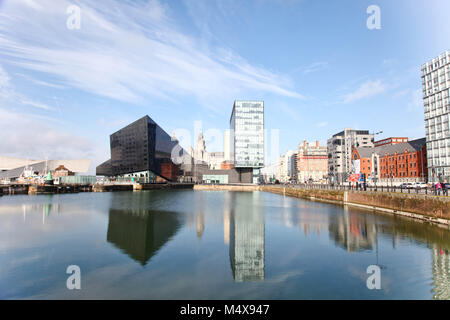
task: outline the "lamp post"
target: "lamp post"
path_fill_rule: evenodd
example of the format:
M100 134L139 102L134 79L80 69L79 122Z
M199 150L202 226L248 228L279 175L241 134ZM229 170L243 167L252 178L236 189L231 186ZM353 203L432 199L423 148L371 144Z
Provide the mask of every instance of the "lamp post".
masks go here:
M378 131L380 132L375 132L371 133L374 137L375 139L375 136L383 133L383 131Z

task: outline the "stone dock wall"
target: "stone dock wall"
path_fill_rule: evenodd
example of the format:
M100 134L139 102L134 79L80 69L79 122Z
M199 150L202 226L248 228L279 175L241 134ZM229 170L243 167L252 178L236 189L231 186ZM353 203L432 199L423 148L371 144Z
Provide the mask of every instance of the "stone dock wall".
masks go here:
M439 196L420 194L411 194L380 192L358 191L325 190L278 186L263 186L209 185L195 185L194 190L218 190L239 191L261 191L268 192L310 200L317 201L348 205L365 209L383 212L408 217L438 224L450 226L450 197Z

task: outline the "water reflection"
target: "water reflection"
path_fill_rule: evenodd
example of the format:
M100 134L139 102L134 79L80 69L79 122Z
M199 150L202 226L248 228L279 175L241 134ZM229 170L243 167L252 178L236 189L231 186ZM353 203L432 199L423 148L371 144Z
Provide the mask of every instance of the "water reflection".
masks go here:
M240 206L230 205L234 208L229 215L227 210L223 217L229 217L229 223L224 224L229 226L229 230L230 234L229 239L229 251L231 267L234 278L236 282L265 280L265 238L264 213L257 204L258 200L258 193L253 193L253 199L254 205L246 206ZM235 197L231 194L230 200L232 204Z
M449 250L435 247L431 249L432 253L432 262L433 284L433 290L432 288L433 295L433 299L442 300L450 300L450 259Z
M163 212L143 210L116 210L112 209L109 213L109 219L107 235L107 241L113 244L122 250L133 259L145 266L149 261L158 251L167 242L176 234L181 224L176 214L171 212Z
M322 203L310 202L266 193L200 192L181 191L177 192L147 192L25 197L0 197L0 270L8 277L0 277L0 287L10 289L0 294L0 298L36 296L59 298L65 294L55 290L53 296L47 293L50 287L60 288L66 279L63 270L70 264L80 265L88 278L89 287L82 290L94 298L103 298L107 292L114 296L123 297L130 293L139 298L257 298L295 299L300 298L339 298L450 299L450 231L446 229L408 219ZM382 290L378 292L367 290L365 283L367 278L366 267L375 263L383 268ZM334 286L332 279L340 279ZM112 285L106 279L114 279Z
M343 214L331 217L329 223L328 229L330 238L339 246L350 252L353 252L367 250L372 250L377 241L377 232L374 217L363 215L357 212L351 211L347 208L344 208Z

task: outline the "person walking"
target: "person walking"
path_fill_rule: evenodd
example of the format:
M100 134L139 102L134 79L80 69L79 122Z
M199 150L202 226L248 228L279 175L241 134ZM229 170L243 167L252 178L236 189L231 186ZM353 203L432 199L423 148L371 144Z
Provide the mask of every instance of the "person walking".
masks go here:
M440 182L439 181L436 185L437 193L437 194L439 197L441 192L442 186Z
M445 181L442 185L443 196L448 196L448 191L447 184Z

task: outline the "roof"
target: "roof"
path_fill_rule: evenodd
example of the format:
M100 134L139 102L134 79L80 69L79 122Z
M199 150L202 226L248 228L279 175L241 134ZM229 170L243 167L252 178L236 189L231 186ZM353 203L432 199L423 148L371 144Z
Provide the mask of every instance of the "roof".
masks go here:
M57 167L63 166L69 170L73 172L81 173L88 171L90 166L91 160L85 159L80 160L51 160L34 163L28 166L31 170L31 167L34 172L44 173L47 166L48 166L48 170L54 171ZM27 166L22 166L11 170L0 172L0 179L6 179L17 178L21 176Z
M426 138L420 138L422 139L418 139L403 143L396 144L392 145L385 145L374 148L376 153L379 155L386 155L384 154L392 155L396 153L404 153L405 151L410 152L416 152L421 150L422 148L426 143Z
M370 158L372 155L374 151L374 148L362 147L357 147L356 150L361 158Z
M355 148L361 158L370 158L374 153L383 156L386 154L390 155L404 153L406 150L408 153L420 151L426 143L426 138L422 138L407 142L396 144L383 145L378 147L367 148L363 147Z
M34 160L28 159L16 158L0 156L0 170L9 170L23 166L24 166L43 161L44 160Z

